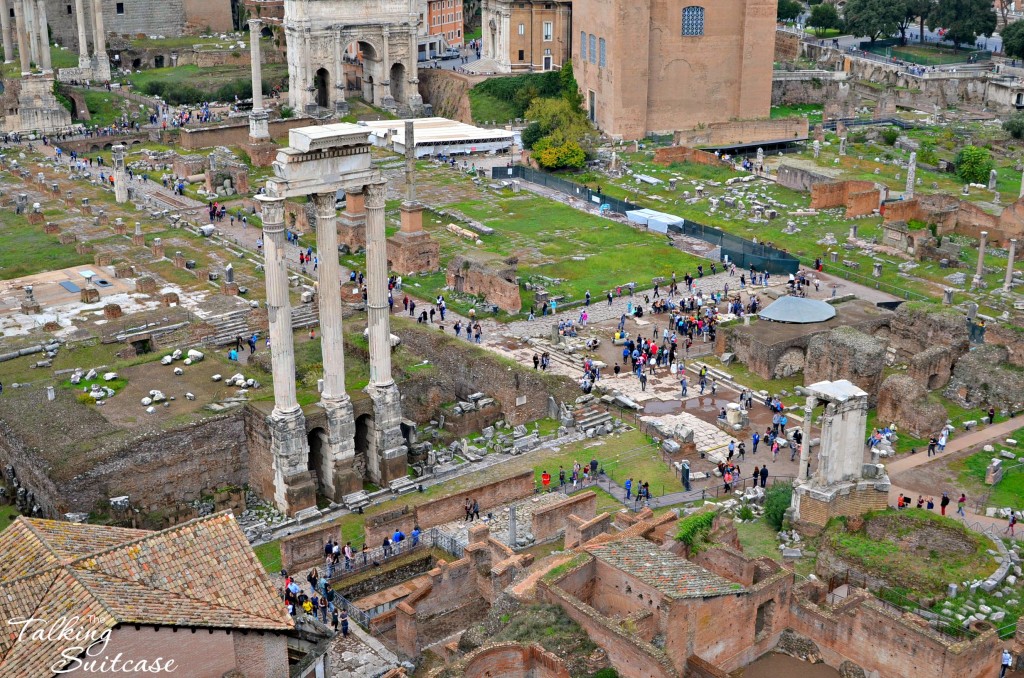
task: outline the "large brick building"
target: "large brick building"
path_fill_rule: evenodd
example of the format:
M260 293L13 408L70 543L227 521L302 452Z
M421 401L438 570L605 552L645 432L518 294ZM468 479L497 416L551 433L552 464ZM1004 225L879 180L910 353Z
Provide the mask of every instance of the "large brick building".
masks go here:
M442 36L448 45L454 47L462 47L464 43L463 30L463 0L427 0L426 21L426 31L429 36Z
M777 0L723 0L713 3L697 0L575 0L572 11L574 71L590 118L606 133L628 139L640 138L649 133L666 133L724 121L769 117Z
M34 620L22 625L23 633L11 632L0 638L0 676L50 676L67 660L73 663L78 658L109 662L120 654L119 666L130 661L136 670L120 668L121 674L143 675L139 662L174 662L175 673L196 678L218 678L227 674L256 678L289 675L289 645L302 645L292 620L230 511L201 518L159 532L57 521L19 518L0 534L0 615L9 620ZM322 655L302 675L326 668ZM76 635L46 633L53 624ZM86 647L105 638L105 645L96 644L87 657L81 657Z
M544 71L558 69L571 57L572 43L572 2L564 0L485 0L482 4L482 34L484 56L494 61L499 72L522 71Z

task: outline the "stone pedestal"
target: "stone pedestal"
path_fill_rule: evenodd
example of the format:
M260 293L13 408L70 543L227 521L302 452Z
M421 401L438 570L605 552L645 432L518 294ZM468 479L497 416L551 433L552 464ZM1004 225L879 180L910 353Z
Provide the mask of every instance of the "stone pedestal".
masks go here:
M367 455L367 475L369 480L382 487L393 480L406 477L408 473L408 452L401 429L402 414L400 394L396 385L392 383L385 386L376 386L372 384L366 388L373 404L374 416L372 440Z
M44 226L44 233L48 235L55 235L60 233L60 228L58 224L51 222L46 222Z
M29 301L22 302L21 307L21 313L28 315L37 314L41 313L41 307L39 303L33 300Z
M387 240L387 256L391 270L402 275L424 272L433 272L440 268L439 246L422 227L422 213L424 208L421 204L404 202L401 207L401 231Z
M97 303L100 299L100 292L96 289L91 287L81 288L80 295L80 301L83 303Z
M346 192L346 209L337 217L337 227L340 243L346 245L353 251L366 247L366 221L365 200L362 193L350 193Z
M304 415L298 407L289 412L280 411L276 408L266 420L270 434L271 446L274 456L274 502L277 508L291 516L299 511L316 505L316 488L314 484L312 474L307 467L309 452Z
M341 397L329 399L323 398L319 404L325 411L327 422L327 448L321 456L324 467L317 470L321 483L321 492L333 501L340 502L344 495L359 491L362 487L363 479L361 474L355 467L355 425L353 409L350 398L346 395Z
M221 292L224 296L237 296L239 293L239 285L235 282L228 282L226 281L222 283Z
M36 225L45 223L45 215L40 212L31 212L27 215L27 219L30 224Z

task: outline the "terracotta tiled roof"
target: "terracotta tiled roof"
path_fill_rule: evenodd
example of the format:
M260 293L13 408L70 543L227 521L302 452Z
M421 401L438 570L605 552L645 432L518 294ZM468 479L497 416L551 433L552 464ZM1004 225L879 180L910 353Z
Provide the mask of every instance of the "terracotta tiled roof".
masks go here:
M602 561L633 576L656 589L668 598L677 599L700 597L708 597L740 593L746 591L742 585L715 574L688 560L662 550L658 546L643 538L634 537L623 540L596 545L588 545L585 549Z
M197 519L159 532L20 518L0 534L0 617L56 620L64 616L80 616L77 628L98 634L121 623L285 631L295 627L230 511ZM18 627L8 627L0 638L0 676L51 676L53 666L69 643L65 640L18 642Z

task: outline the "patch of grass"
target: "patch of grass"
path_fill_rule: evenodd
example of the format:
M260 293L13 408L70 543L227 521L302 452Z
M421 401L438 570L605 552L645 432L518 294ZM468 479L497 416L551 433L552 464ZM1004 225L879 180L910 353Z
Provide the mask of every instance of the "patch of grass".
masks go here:
M795 104L791 105L771 106L771 118L780 118L802 116L806 113L809 123L821 122L823 106L819 104Z
M254 551L258 559L266 571L272 574L276 574L280 572L282 568L280 541L273 541L254 547Z
M0 505L0 531L1 531L11 524L20 514L16 507L12 505Z
M470 90L469 95L472 116L474 121L482 123L493 122L504 123L517 117L517 110L513 104L483 93Z
M42 226L32 226L24 215L16 215L10 210L4 210L0 215L0 238L4 243L0 250L0 279L11 279L37 273L93 263L93 255L76 253L74 245L61 245L57 236L44 234Z
M678 522L678 530L675 538L693 551L699 551L701 547L706 541L711 529L716 513L710 510L705 510L682 518Z
M563 575L585 563L591 556L587 553L583 552L575 555L567 561L553 568L544 575L543 579L549 583L553 583L563 576Z
M765 379L754 373L741 363L735 361L726 367L716 355L701 356L698 360L705 363L709 366L724 371L729 374L740 384L756 391L765 390L772 394L777 394L782 390L786 390L793 394L797 386L803 386L803 374L798 374L788 377L773 379Z
M957 473L960 482L975 488L978 493L989 493L988 505L1019 509L1024 508L1024 469L1018 467L1004 473L1002 480L996 485L991 486L984 483L987 468L993 457L998 458L998 453L989 453L981 451L950 464L950 469ZM1016 466L1017 462L1004 460L1004 467ZM1005 449L1007 446L1001 445L997 449Z
M781 561L781 553L778 546L777 532L763 520L759 520L752 522L745 522L736 524L740 544L745 554L753 558L762 557L767 557L777 561Z

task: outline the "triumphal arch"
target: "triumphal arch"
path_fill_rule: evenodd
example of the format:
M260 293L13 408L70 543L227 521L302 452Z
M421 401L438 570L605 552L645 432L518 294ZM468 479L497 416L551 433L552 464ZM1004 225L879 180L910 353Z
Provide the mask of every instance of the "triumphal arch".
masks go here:
M273 470L273 496L276 506L290 514L315 505L317 491L338 502L344 495L361 489L364 478L382 486L407 474L407 441L403 434L400 395L392 375L385 226L385 180L371 163L369 129L353 124L341 123L293 129L289 133L289 146L279 150L273 165L274 177L267 181L265 194L256 196L262 208L266 284L273 373L274 407L267 419ZM327 423L326 440L315 460L311 460L305 417L297 399L284 218L284 199L307 196L316 208L317 249L322 253L318 271L318 293L323 361L323 384L319 406L325 411ZM367 305L370 364L370 383L365 389L372 402L372 420L362 424L367 430L360 432L345 384L340 265L337 254L336 193L341 190L362 200L365 211L367 263Z
M347 107L345 97L347 81L344 74L347 61L354 58L362 62L362 99L377 106L415 115L422 113L422 99L418 92L417 56L418 49L417 26L420 18L416 0L284 0L284 24L289 60L289 105L298 112L309 113L321 109L344 111ZM357 45L354 56L349 49L352 44Z

